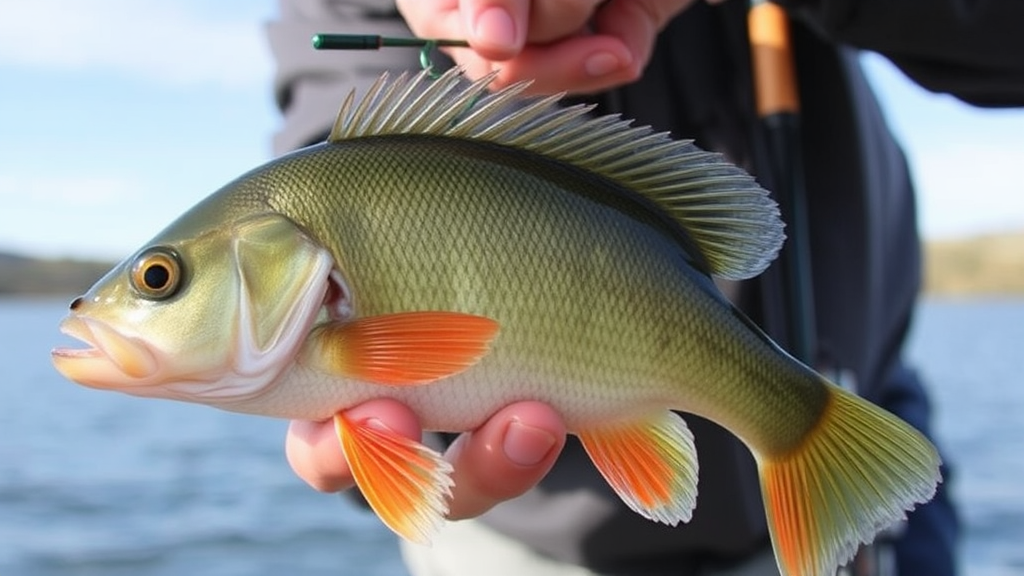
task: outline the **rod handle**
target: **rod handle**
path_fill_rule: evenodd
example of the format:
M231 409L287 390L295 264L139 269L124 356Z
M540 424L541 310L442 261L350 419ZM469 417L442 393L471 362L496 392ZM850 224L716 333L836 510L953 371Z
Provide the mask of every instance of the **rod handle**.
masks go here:
M781 113L798 113L800 109L787 14L783 8L771 2L754 2L748 13L748 32L751 44L756 104L759 117L766 117Z

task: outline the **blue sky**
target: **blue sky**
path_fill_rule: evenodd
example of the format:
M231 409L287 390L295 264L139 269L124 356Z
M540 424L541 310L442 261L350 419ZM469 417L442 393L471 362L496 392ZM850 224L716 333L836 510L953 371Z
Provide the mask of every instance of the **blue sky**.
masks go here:
M229 180L270 157L270 138L278 122L269 87L272 70L262 25L274 15L277 4L271 0L180 0L161 4L131 0L36 0L19 4L17 15L0 21L0 249L36 255L118 258L126 256L193 204ZM1024 110L1000 111L971 109L946 96L931 95L913 85L879 57L867 57L866 64L899 139L906 145L920 190L922 230L929 237L959 236L1024 227L1024 189L1017 171L1024 162Z

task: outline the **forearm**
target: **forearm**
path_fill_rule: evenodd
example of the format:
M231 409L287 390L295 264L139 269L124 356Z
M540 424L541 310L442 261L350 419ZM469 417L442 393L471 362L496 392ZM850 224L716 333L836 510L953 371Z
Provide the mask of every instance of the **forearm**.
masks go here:
M890 59L915 81L929 90L951 94L969 103L984 106L1024 106L1024 35L1020 32L1024 19L1024 2L1014 0L777 0L795 15L834 40L881 53Z

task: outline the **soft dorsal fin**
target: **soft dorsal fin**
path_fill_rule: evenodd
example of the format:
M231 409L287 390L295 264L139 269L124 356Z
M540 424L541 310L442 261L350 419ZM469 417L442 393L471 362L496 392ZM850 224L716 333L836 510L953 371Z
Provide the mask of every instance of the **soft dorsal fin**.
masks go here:
M467 85L458 69L452 69L433 80L427 70L411 77L404 74L391 81L383 74L357 104L354 91L345 100L327 141L334 142L362 137L395 134L421 134L480 140L526 150L566 162L607 178L650 199L681 224L700 247L712 274L729 279L744 279L758 275L775 258L785 237L777 205L747 172L724 160L721 155L702 150L689 141L674 141L665 133L656 133L649 127L634 127L617 116L589 117L590 105L558 106L561 95L530 99L521 95L529 83L518 83L490 94L487 90L494 73Z

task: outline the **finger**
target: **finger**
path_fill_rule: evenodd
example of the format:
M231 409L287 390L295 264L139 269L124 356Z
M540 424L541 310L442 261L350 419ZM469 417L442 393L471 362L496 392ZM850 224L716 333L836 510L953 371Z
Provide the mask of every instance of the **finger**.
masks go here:
M531 488L549 471L565 443L565 427L559 415L549 406L541 402L527 401L510 405L497 412L480 429L461 435L445 455L453 463L453 495L450 502L449 519L461 519L478 516L502 501L518 496Z
M436 39L464 39L466 33L463 27L463 17L459 10L459 0L397 0L396 5L400 13L414 35L421 38Z
M530 7L529 20L526 38L526 43L545 44L564 39L584 32L598 7L602 4L604 0L558 0L534 2Z
M504 60L515 56L524 46L530 21L530 0L460 0L459 9L463 20L462 25L465 32L465 38L479 57L490 60Z
M605 0L561 0L554 2L530 2L526 0L461 0L459 9L462 14L465 37L478 56L486 60L503 61L515 57L527 43L545 44L583 33L598 7Z
M561 92L578 93L590 93L627 83L636 79L642 69L642 65L635 61L630 48L618 38L606 35L584 35L571 38L546 46L528 46L516 58L500 64L497 68L500 72L491 88L498 89L522 80L533 80L528 93L535 94L548 94Z
M465 0L460 7L460 0L399 0L396 5L414 35L424 38L468 39L472 47L467 49L447 48L443 49L466 74L470 79L477 79L486 75L497 67L497 60L502 60L515 56L522 47L528 22L529 0L503 0L497 1Z
M332 421L315 422L295 420L290 423L286 438L285 452L289 463L297 475L314 488L322 492L335 492L352 487L354 482ZM416 415L404 405L394 400L386 399L369 400L345 412L352 421L361 422L372 418L379 420L387 427L406 437L419 440L421 436L421 430Z
M534 80L528 92L535 94L565 92L581 94L592 93L626 84L640 77L650 58L658 33L676 15L691 5L695 0L612 0L603 4L592 19L593 29L588 33L576 34L546 45L528 45L514 58L501 63L487 61L473 54L463 56L460 62L473 79L495 70L500 72L491 88L498 89L522 80Z
M410 0L399 0L397 4L401 14L415 35L424 38L434 38L463 39L468 41L473 51L451 51L453 58L462 66L466 67L471 54L481 60L503 60L515 56L525 44L530 12L530 0L440 0L436 1Z
M596 33L614 36L627 46L637 66L635 72L638 77L649 60L658 34L669 21L692 4L695 0L611 0L600 9L594 20Z

